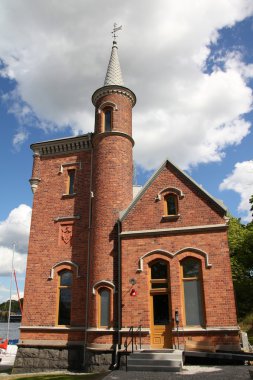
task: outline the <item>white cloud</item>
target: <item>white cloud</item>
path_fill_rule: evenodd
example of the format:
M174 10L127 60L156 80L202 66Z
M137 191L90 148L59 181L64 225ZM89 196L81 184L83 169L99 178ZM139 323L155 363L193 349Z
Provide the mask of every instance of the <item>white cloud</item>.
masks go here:
M250 211L250 205L249 200L253 193L253 160L248 161L240 162L235 164L233 172L224 179L220 185L220 190L231 190L237 192L240 196L241 200L237 210L243 214L244 214L243 219L246 223L252 220L252 215Z
M28 240L29 236L31 216L31 208L25 204L21 204L16 208L11 211L6 220L0 222L0 242L1 250L0 254L3 260L5 253L9 258L9 252L12 248L13 244L15 243L17 251L23 254L27 253ZM1 268L3 262L0 258Z
M12 268L12 262L13 250L7 247L1 246L0 244L0 264L1 262L0 269L0 275L3 276L9 276L11 272ZM17 274L20 274L25 272L27 255L21 253L17 251L15 251L14 256L14 268Z
M210 76L202 70L206 65L211 43L215 44L219 37L219 29L229 27L253 14L253 4L251 0L207 0L203 1L169 0L126 2L110 0L102 4L96 0L64 0L60 2L27 0L17 1L2 0L0 4L0 57L6 65L1 71L2 75L17 80L17 87L8 100L10 112L14 113L22 125L33 125L47 130L71 127L73 134L92 131L94 123L94 110L89 97L102 84L109 59L111 41L108 33L115 20L124 26L120 36L119 51L125 84L136 93L138 100L134 113L134 137L136 141L135 156L136 162L146 169L157 167L167 156L185 168L203 162L220 161L224 155L227 146L239 144L249 131L250 124L244 120L244 115L250 111L252 106L252 94L247 81L252 75L252 65L245 65L243 57L235 52L223 57L222 70L218 62Z
M13 140L13 146L18 150L19 150L21 145L27 140L28 136L28 132L25 130L20 130L14 135Z

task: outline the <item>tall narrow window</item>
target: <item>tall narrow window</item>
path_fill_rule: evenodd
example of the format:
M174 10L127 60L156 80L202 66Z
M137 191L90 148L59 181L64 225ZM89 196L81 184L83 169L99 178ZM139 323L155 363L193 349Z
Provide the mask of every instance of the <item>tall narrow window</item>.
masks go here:
M165 215L177 215L178 213L178 202L177 195L175 194L170 194L172 193L165 195L164 200L165 211Z
M110 290L106 288L103 288L99 290L99 326L102 327L109 327L110 325Z
M104 110L104 131L107 132L111 131L112 127L112 110L107 108L107 109Z
M68 177L67 190L67 194L74 194L75 175L75 169L72 169L68 170Z
M203 325L204 320L203 313L203 304L202 285L201 266L201 262L194 258L190 257L185 259L181 262L182 277L184 294L185 314L185 321L187 326L194 325Z
M168 286L168 267L167 263L161 260L159 260L152 264L151 269L151 280L150 278L151 286L150 293L152 297L153 307L153 325L165 325L169 324L170 320L169 301L168 295L169 291Z
M72 290L72 272L68 270L65 270L59 273L59 280L58 292L59 296L58 307L58 324L61 325L70 325L71 319L71 312Z

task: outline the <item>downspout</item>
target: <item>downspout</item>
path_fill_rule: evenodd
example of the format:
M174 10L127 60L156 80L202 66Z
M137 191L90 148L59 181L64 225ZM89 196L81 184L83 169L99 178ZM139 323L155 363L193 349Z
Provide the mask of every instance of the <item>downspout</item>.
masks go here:
M121 295L121 240L120 236L121 230L121 224L119 220L118 220L117 224L118 228L118 347L121 348L121 317L122 319L121 310L121 302L122 304Z
M88 233L88 237L87 258L87 266L86 287L86 296L85 309L86 307L85 314L85 329L84 350L84 366L86 363L86 356L87 340L88 318L89 302L90 280L90 264L91 248L90 250L91 242L91 237L92 215L92 202L93 194L92 190L93 182L92 184L93 170L93 148L91 136L93 134L89 133L89 140L91 148L91 152L90 171L90 186L89 193L90 191L89 198L89 216Z
M117 222L118 236L118 290L117 288L118 292L118 341L115 353L115 362L113 365L113 369L116 369L118 365L118 351L121 347L121 238L120 240L121 225L119 219Z

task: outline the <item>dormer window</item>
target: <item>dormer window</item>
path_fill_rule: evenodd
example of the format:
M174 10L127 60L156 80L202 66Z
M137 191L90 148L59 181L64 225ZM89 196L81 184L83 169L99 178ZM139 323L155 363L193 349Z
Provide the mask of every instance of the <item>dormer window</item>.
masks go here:
M164 195L164 201L165 215L169 216L173 216L178 215L178 198L176 194L171 193Z
M110 132L112 129L112 109L110 108L105 108L104 111L104 131L106 132Z

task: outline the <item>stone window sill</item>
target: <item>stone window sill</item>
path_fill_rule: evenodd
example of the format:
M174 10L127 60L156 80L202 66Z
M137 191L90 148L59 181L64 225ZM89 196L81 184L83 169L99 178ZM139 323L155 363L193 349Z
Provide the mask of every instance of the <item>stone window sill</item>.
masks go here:
M78 193L73 193L71 194L62 194L62 198L66 199L67 198L72 198L76 196L77 194Z
M180 214L176 214L178 215L163 215L162 218L162 222L171 221L177 220L180 216Z

